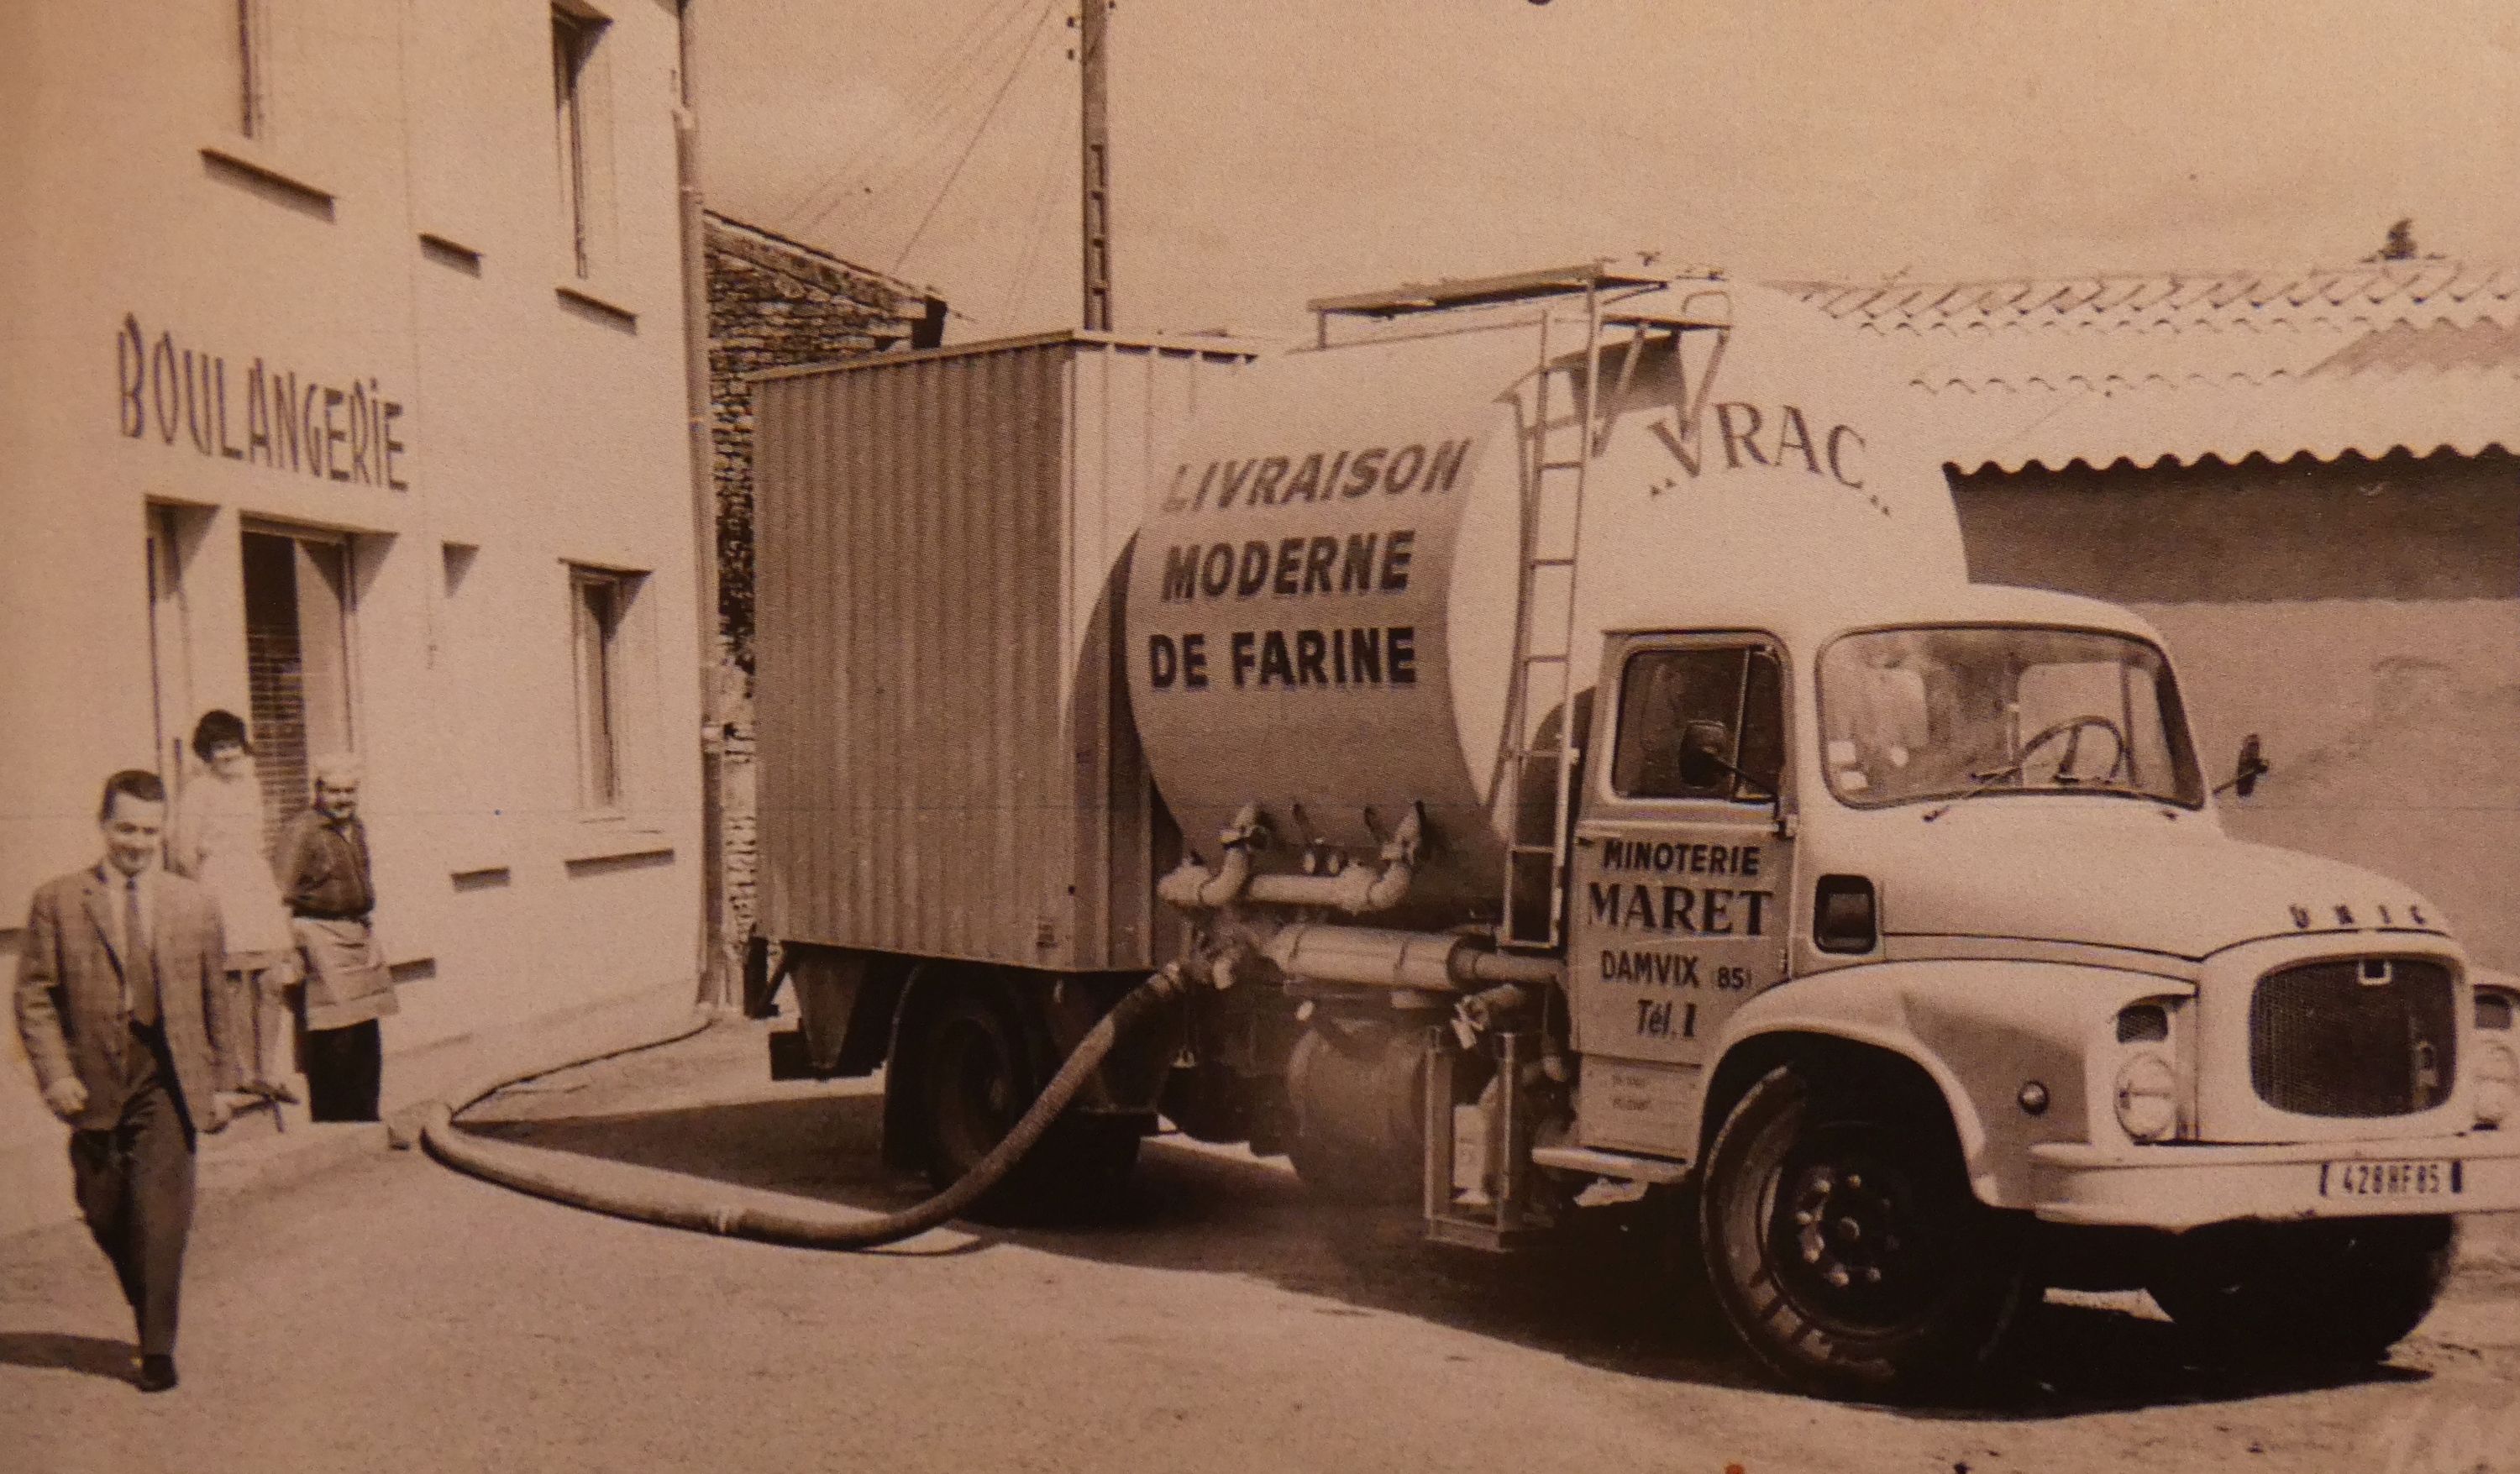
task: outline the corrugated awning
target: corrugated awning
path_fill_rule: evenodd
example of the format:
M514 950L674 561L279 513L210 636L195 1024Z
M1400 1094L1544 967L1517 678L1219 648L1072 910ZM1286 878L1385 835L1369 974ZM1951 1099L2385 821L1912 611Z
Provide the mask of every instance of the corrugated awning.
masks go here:
M2235 274L1852 287L1822 283L1783 284L1884 349L1916 392L1920 431L1960 469L2204 461L2458 451L2520 447L2520 269L2412 261L2299 274Z

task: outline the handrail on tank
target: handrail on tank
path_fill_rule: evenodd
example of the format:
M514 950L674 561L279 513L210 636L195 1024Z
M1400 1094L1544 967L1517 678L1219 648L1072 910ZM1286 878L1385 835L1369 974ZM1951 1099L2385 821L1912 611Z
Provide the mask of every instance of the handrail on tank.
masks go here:
M1393 289L1312 299L1306 306L1316 317L1316 346L1329 345L1329 322L1334 317L1358 317L1385 321L1417 313L1490 306L1574 293L1649 292L1684 279L1722 280L1722 273L1711 267L1690 267L1676 271L1615 269L1607 257L1563 267L1482 278L1449 279L1431 284L1406 284Z

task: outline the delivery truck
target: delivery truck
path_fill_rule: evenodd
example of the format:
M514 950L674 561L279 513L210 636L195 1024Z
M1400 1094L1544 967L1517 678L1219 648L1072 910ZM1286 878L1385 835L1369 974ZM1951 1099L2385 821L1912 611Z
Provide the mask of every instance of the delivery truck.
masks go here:
M2373 1359L2424 1317L2449 1273L2456 1215L2520 1207L2512 979L2472 962L2436 906L2381 874L2230 838L2217 813L2267 771L2254 737L2228 766L2196 753L2170 652L2136 613L2083 597L1972 583L1942 467L1908 434L1892 377L1839 327L1753 284L1595 265L1318 301L1316 339L1291 351L1076 332L769 374L758 380L760 916L748 995L792 986L798 1027L772 1039L778 1075L883 1074L886 1154L949 1182L972 1170L1097 1019L1152 973L1186 996L1123 1042L993 1199L1008 1212L1108 1201L1159 1117L1192 1138L1284 1155L1322 1192L1413 1205L1434 1242L1508 1254L1564 1229L1589 1188L1647 1193L1749 1351L1790 1386L1858 1397L1936 1384L1985 1365L2046 1287L2144 1288L2183 1328L2229 1352Z

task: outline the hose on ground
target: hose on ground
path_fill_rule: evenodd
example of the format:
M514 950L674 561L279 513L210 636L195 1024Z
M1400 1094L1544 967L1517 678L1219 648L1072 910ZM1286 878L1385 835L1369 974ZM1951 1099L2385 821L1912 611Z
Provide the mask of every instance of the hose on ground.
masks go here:
M458 1171L545 1199L633 1221L795 1247L862 1251L910 1238L958 1217L1006 1177L1035 1145L1098 1069L1119 1039L1180 997L1188 985L1176 969L1167 966L1129 992L1089 1031L1023 1116L966 1175L927 1200L890 1213L871 1214L803 1199L776 1207L713 1199L704 1181L655 1169L601 1161L474 1135L457 1128L444 1101L431 1106L422 1130L423 1142L433 1158Z

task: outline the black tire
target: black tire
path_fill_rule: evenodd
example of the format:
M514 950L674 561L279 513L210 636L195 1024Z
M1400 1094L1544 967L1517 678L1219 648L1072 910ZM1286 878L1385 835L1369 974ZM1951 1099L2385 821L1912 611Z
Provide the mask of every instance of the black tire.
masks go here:
M920 1139L922 1158L931 1184L940 1190L968 1174L1024 1114L1047 1082L1025 1045L1021 1024L1009 1006L973 990L961 992L935 1010L922 1036ZM1141 1137L1135 1120L1069 1113L1054 1124L1028 1156L975 1205L975 1216L993 1221L1027 1221L1102 1215L1118 1203L1137 1159Z
M1732 1111L1708 1157L1698 1224L1708 1280L1725 1317L1761 1363L1791 1388L1825 1396L1878 1399L1956 1389L1983 1371L2037 1296L2028 1267L2024 1225L1975 1202L1943 1102L1928 1091L1852 1085L1830 1090L1797 1068L1785 1065L1760 1079Z
M2259 1364L2359 1364L2378 1361L2428 1315L2448 1279L2454 1259L2455 1221L2446 1216L2218 1226L2182 1235L2146 1287L2163 1310L2209 1357Z

